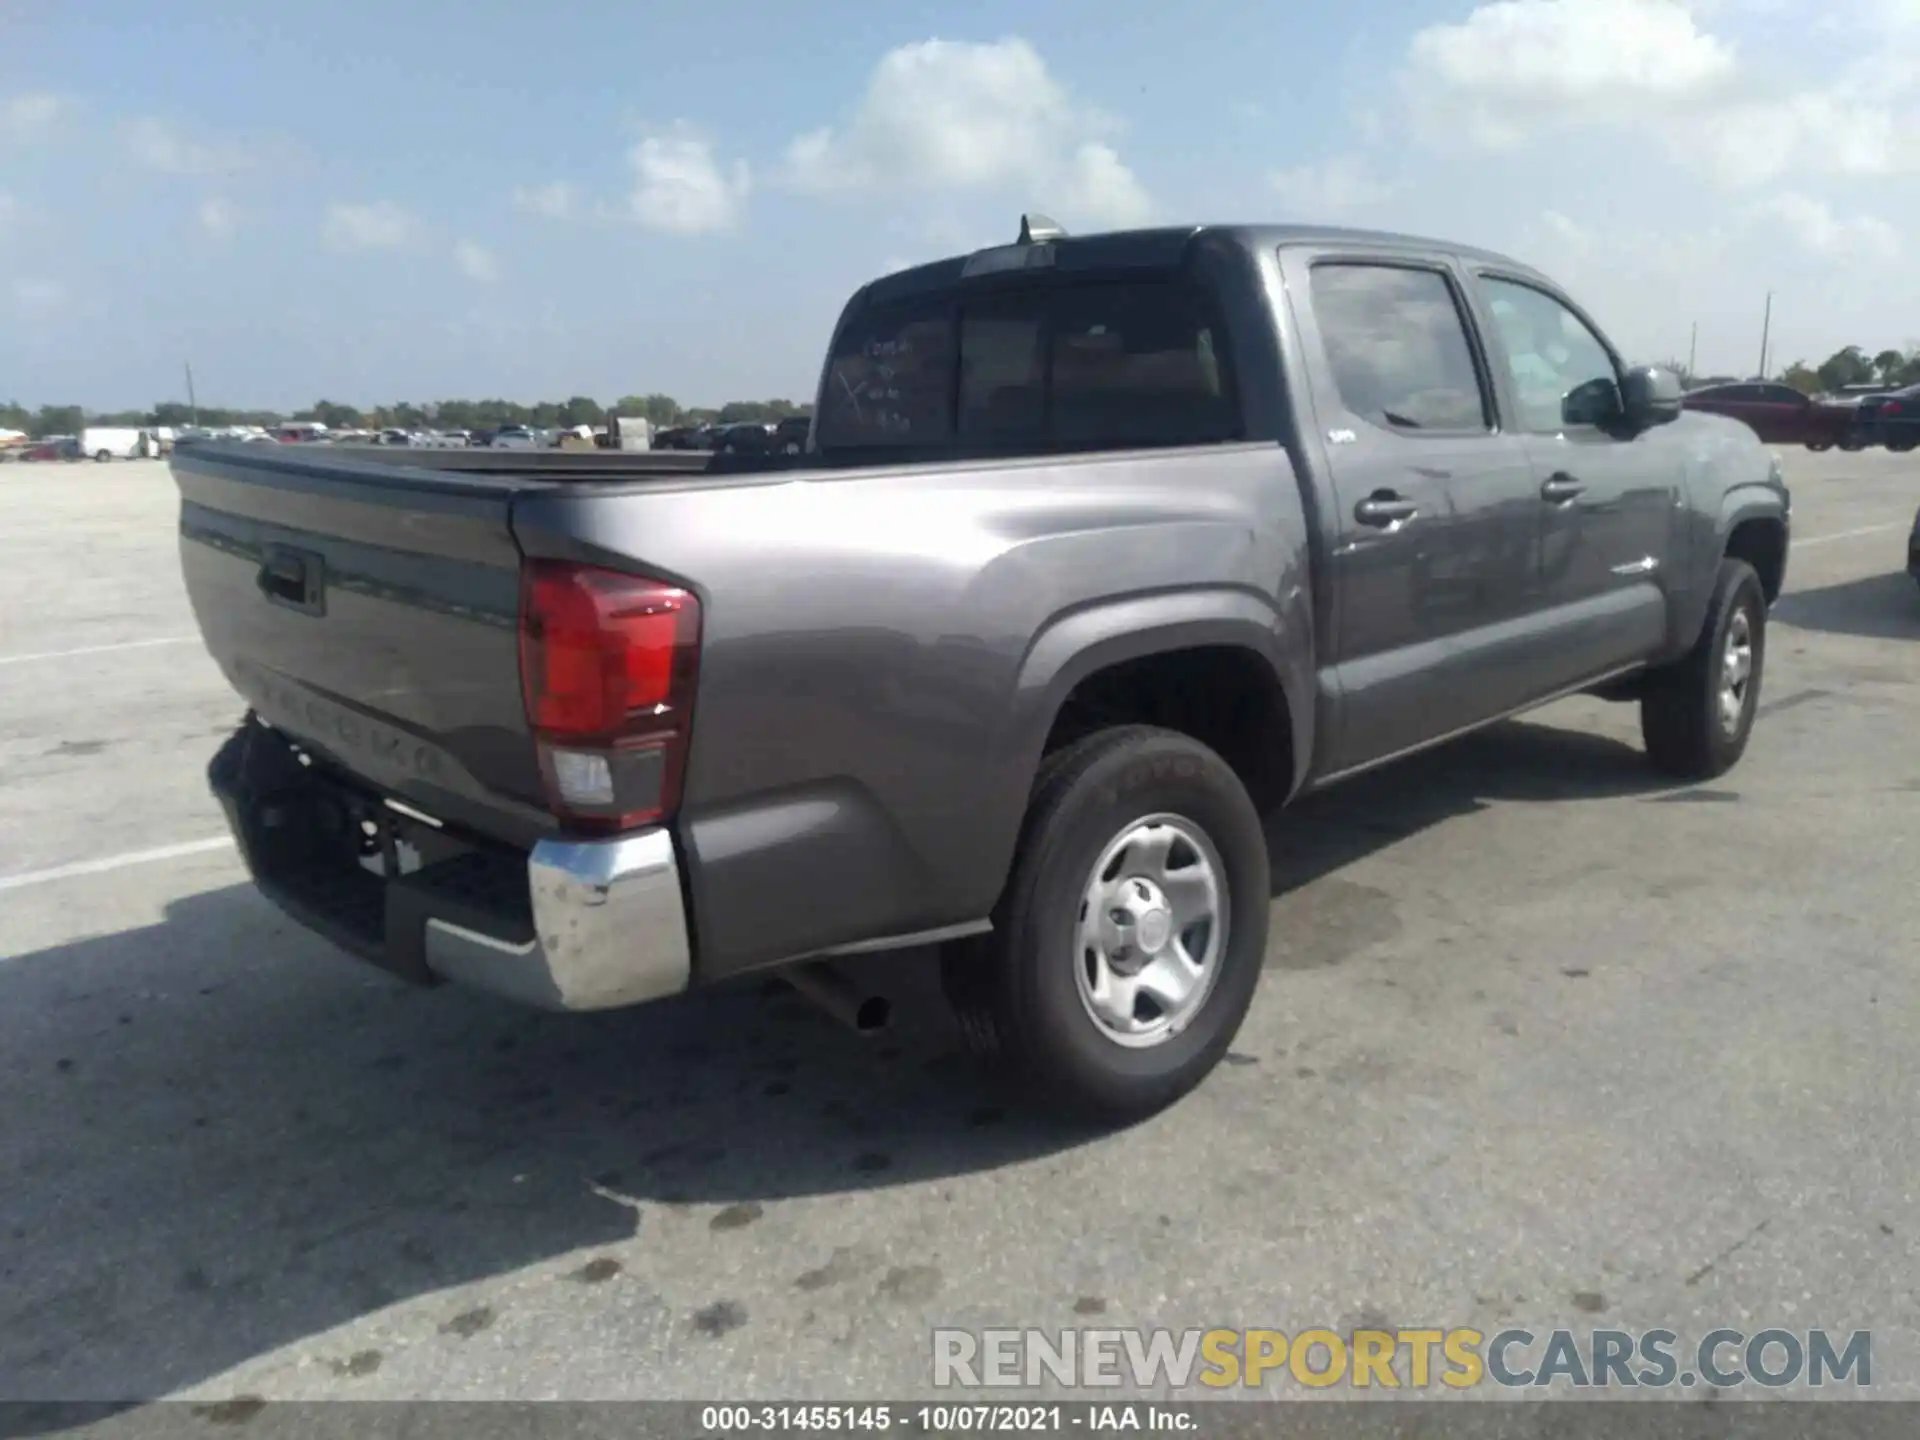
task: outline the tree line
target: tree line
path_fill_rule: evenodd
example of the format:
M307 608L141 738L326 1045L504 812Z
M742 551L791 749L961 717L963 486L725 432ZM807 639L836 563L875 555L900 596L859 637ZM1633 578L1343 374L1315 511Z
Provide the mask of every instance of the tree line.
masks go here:
M546 428L604 424L612 416L646 418L658 426L769 421L810 413L811 406L787 400L731 401L717 407L683 406L671 396L657 393L625 396L607 406L587 396L528 404L504 400L448 400L420 404L405 402L361 408L324 399L297 411L245 410L164 402L142 411L95 412L76 405L46 405L32 411L16 402L0 405L0 428L24 431L34 437L77 434L85 426L169 427L250 425L271 428L290 421L316 421L334 429L426 428L471 430L517 424Z

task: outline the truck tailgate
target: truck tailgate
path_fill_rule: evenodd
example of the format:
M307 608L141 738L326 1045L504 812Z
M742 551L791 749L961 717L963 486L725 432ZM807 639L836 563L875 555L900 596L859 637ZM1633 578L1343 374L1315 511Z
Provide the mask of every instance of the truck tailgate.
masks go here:
M278 446L207 446L176 452L172 469L182 497L180 540L184 579L207 649L258 715L346 771L442 820L509 843L526 844L555 827L545 810L534 742L524 713L518 661L519 553L508 524L514 493L542 483L514 477L431 473L374 461L288 453Z

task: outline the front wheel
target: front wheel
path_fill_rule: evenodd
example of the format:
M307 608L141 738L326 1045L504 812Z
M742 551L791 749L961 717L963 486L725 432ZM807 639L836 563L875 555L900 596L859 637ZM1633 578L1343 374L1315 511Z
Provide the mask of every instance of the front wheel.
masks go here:
M1842 451L1851 453L1861 451L1866 448L1867 442L1862 436L1855 434L1850 434L1839 439L1838 446Z
M1657 768L1678 778L1696 781L1714 778L1731 769L1740 759L1749 740L1758 703L1765 653L1766 600L1756 571L1741 559L1723 558L1702 631L1692 650L1681 660L1649 675L1642 701L1642 732L1648 755Z
M1826 451L1832 448L1833 441L1824 439L1806 441L1806 447L1809 451L1817 453Z
M1217 754L1184 734L1131 725L1099 732L1049 757L1041 771L991 937L950 949L942 960L947 991L973 1049L997 1060L1026 1095L1074 1117L1124 1125L1163 1109L1199 1084L1220 1062L1250 1007L1265 953L1271 880L1261 819L1237 775Z
M107 463L111 461L112 457L110 450L103 449L96 452L93 457L96 463Z

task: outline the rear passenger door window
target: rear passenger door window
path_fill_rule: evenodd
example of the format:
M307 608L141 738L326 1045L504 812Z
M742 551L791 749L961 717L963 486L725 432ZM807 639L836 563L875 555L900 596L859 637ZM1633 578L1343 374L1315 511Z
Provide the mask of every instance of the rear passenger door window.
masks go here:
M1586 322L1555 297L1536 287L1496 276L1482 276L1488 309L1500 337L1517 410L1518 427L1532 433L1556 433L1569 425L1593 424L1600 415L1619 411L1619 377L1614 358Z
M1315 263L1310 272L1312 306L1340 401L1349 412L1375 426L1399 433L1485 433L1490 425L1487 400L1457 296L1447 276L1439 270L1389 264L1330 262Z

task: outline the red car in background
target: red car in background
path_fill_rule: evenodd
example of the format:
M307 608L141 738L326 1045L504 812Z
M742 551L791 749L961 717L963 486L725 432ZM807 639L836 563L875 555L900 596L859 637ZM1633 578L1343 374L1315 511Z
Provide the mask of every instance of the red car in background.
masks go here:
M1844 450L1860 450L1866 445L1855 406L1833 404L1809 397L1788 385L1776 382L1750 381L1703 387L1682 397L1683 408L1728 416L1748 424L1765 444L1802 445L1811 450L1825 450L1837 446Z

